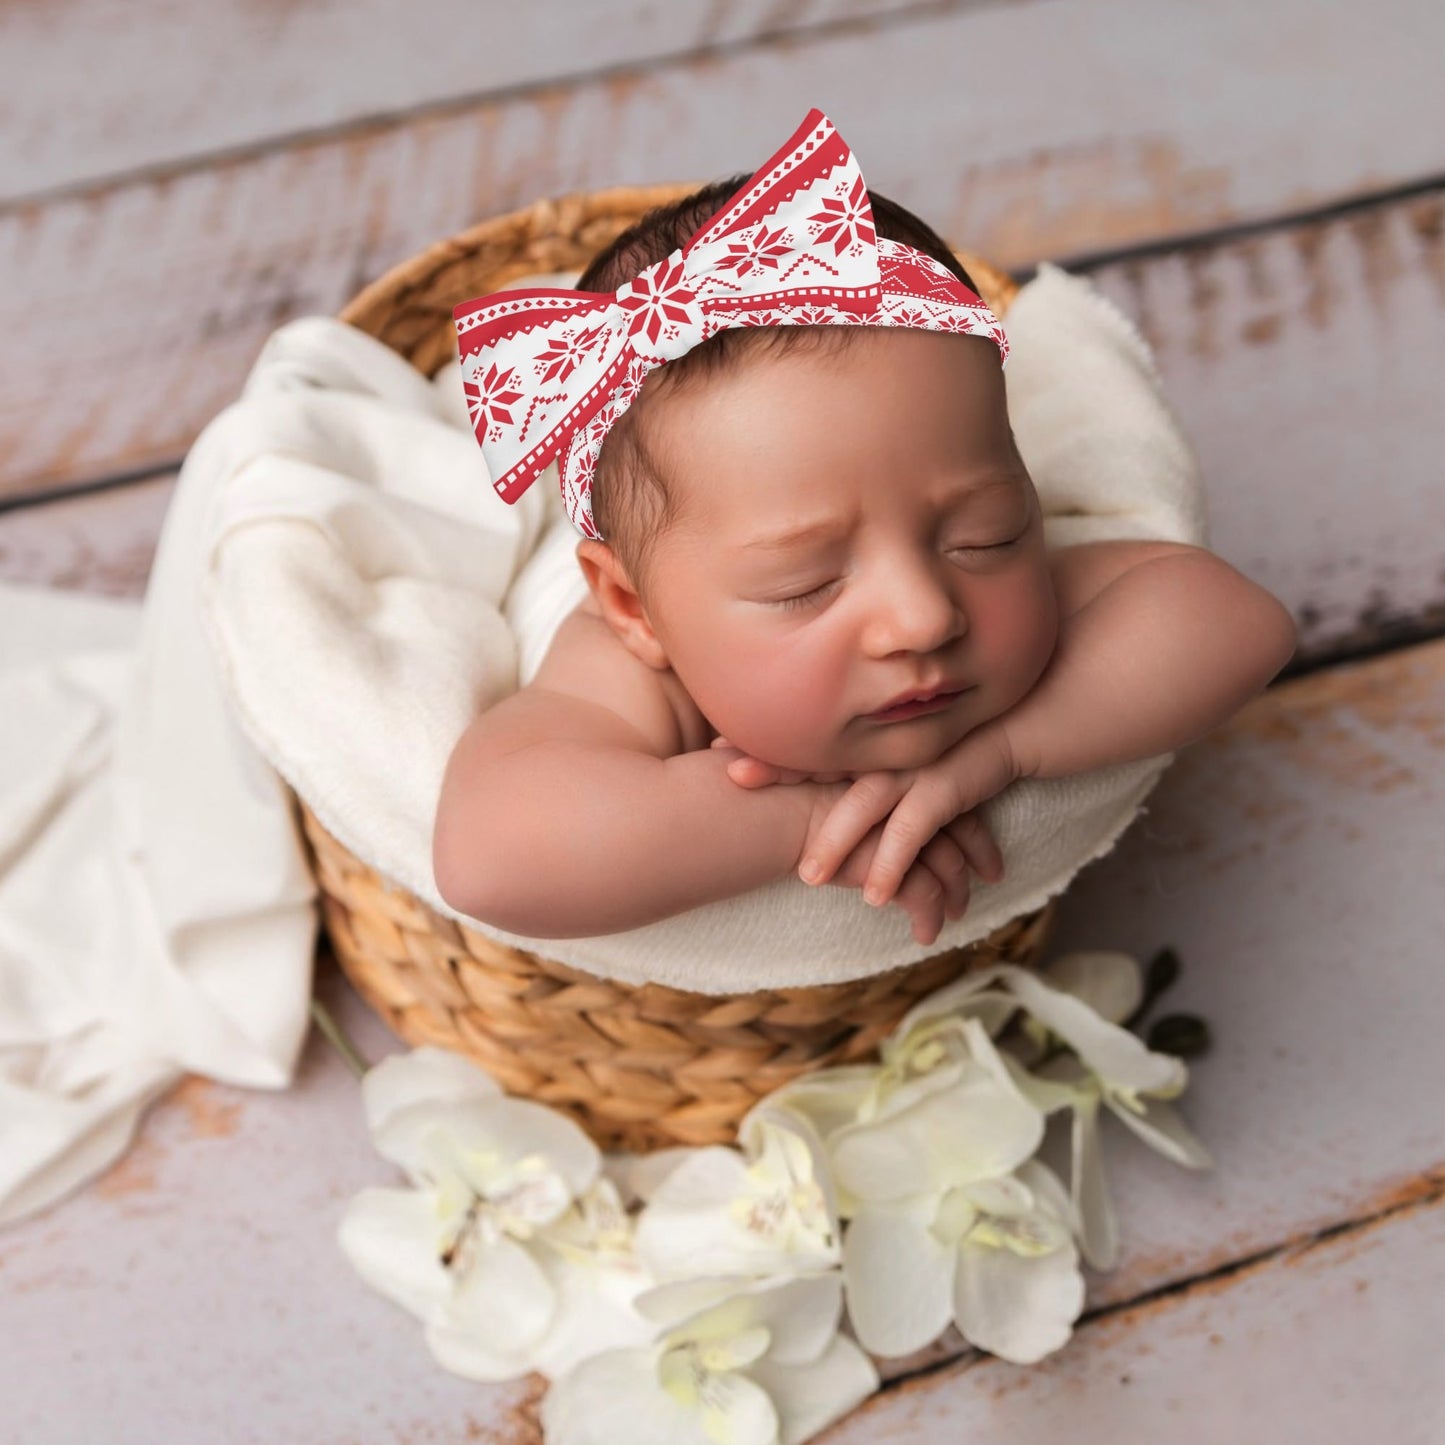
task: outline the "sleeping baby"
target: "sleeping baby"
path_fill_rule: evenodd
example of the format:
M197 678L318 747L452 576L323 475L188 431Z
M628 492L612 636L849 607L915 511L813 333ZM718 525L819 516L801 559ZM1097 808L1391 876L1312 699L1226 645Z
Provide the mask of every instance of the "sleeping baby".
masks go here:
M1019 778L1054 778L1178 750L1215 728L1273 679L1294 652L1295 624L1279 600L1204 549L1166 542L1106 541L1047 550L1039 497L1015 443L1004 400L1005 338L949 247L918 217L859 184L833 209L811 201L812 220L867 227L883 266L881 287L859 288L892 318L859 323L825 287L782 322L775 301L790 263L765 271L770 226L783 214L755 200L789 147L753 176L736 176L647 215L596 258L571 292L530 293L540 297L641 297L625 396L585 426L567 409L550 451L523 435L494 457L493 475L530 477L557 455L589 595L561 625L533 681L474 719L451 753L437 809L433 860L438 891L457 911L523 937L564 938L621 932L797 873L806 883L864 889L868 903L902 907L921 945L967 909L972 877L996 883L1005 867L979 807ZM742 285L750 273L729 256L750 255L765 279L748 283L753 313L698 340L698 286L676 285L684 246ZM532 397L488 350L469 370L465 307L457 314L478 439L496 442L484 408L504 395L514 424ZM591 310L540 359L584 355ZM830 272L849 279L826 229L814 224ZM686 336L669 347L668 296Z

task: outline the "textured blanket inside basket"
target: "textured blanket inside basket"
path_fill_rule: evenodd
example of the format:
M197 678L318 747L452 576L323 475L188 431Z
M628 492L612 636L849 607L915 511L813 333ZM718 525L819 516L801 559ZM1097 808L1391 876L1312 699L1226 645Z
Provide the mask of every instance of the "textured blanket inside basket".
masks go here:
M429 382L384 346L343 323L307 317L275 332L257 362L238 409L252 408L253 429L208 484L220 491L205 614L232 700L249 737L333 833L356 855L446 914L431 872L431 823L445 762L469 718L533 676L560 621L585 594L573 530L563 514L553 468L511 508L494 497L467 421L455 362ZM793 877L623 934L564 940L522 938L481 924L478 931L603 976L720 993L838 981L892 967L981 936L1060 892L1080 867L1112 848L1173 755L1068 778L1019 782L984 806L1009 867L1002 884L975 886L969 910L930 946L916 944L902 909L869 909L855 889L807 887ZM1116 537L1207 543L1204 504L1194 459L1167 408L1147 345L1124 315L1089 283L1048 264L1022 289L1003 320L1013 349L1005 374L1011 424L1042 499L1049 546ZM518 280L515 285L572 283L571 275Z

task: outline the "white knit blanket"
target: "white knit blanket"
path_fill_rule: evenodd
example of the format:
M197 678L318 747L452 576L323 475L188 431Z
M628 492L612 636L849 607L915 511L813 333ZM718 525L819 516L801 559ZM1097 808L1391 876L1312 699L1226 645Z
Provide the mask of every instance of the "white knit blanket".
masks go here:
M291 321L268 339L239 400L212 421L186 458L143 607L0 587L0 1222L44 1206L123 1150L143 1105L184 1070L261 1088L289 1083L304 1032L315 924L314 896L282 778L352 852L445 914L430 872L430 826L446 758L469 718L532 677L558 624L585 591L552 468L511 508L495 499L467 421L455 364L429 382L381 344L329 317ZM792 878L619 935L571 940L528 939L477 924L481 932L605 976L720 993L849 979L973 940L1061 891L1079 868L1112 847L1173 755L1070 778L1020 781L984 807L1009 866L1005 882L975 888L968 913L926 948L915 944L901 909L871 910L855 890L810 888ZM1208 543L1196 463L1165 405L1149 350L1129 321L1088 283L1045 264L1004 317L1012 351L1005 373L1011 424L1042 499L1049 545L1124 536ZM514 284L571 283L572 273Z

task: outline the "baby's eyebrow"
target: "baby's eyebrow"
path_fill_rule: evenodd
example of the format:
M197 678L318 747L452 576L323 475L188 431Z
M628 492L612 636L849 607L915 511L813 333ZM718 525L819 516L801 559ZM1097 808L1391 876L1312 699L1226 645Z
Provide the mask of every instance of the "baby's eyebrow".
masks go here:
M750 540L741 547L745 551L777 552L794 549L813 542L830 540L842 534L844 527L831 519L825 519ZM982 482L956 488L942 499L944 507L950 507L996 491L1011 489L1016 485L1017 478L1011 473L999 473L992 475Z

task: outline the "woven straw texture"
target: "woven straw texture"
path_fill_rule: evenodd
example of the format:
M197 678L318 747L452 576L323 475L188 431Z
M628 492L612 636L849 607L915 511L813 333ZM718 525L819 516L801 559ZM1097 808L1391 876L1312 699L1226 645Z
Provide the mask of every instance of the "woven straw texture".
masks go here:
M912 1004L972 968L1003 961L1029 966L1038 964L1056 912L1053 901L963 948L948 950L912 965L838 985L723 996L602 980L526 951L505 946L441 914L362 863L321 826L302 798L297 800L321 895L325 928L342 969L365 999L405 1042L440 1045L476 1060L508 1092L552 1105L575 1118L602 1147L634 1150L733 1142L739 1120L758 1099L809 1070L866 1059ZM615 189L548 200L488 221L432 246L367 287L341 312L341 319L381 340L430 376L456 357L453 306L528 275L577 270L648 210L696 189L684 184ZM1018 289L1010 277L968 252L957 253L988 305L1001 317Z

